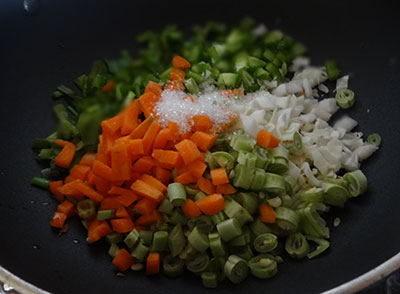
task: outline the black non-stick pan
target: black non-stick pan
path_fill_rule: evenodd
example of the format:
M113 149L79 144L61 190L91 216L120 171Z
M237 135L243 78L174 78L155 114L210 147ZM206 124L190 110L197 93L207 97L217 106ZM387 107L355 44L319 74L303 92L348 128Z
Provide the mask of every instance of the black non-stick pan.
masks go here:
M200 279L189 274L175 280L162 276L148 277L141 273L130 272L124 277L118 277L107 253L107 243L85 244L86 233L77 219L70 221L68 232L61 237L48 225L56 204L47 192L30 187L30 178L39 174L40 168L30 147L33 138L47 136L55 126L51 112L52 102L50 95L55 87L61 83L67 83L88 70L95 59L117 57L121 49L126 48L135 51L134 36L147 29L157 30L173 22L186 29L191 25L213 20L234 24L247 14L270 27L278 27L307 45L313 62L320 65L327 57L336 59L344 73L351 74L350 86L357 94L356 107L347 112L359 122L358 130L366 134L377 132L383 137L382 148L361 166L370 180L368 192L360 198L350 200L344 210L333 209L329 214L331 228L333 218L339 216L342 221L340 226L332 229L331 248L316 259L299 261L287 260L280 266L278 276L266 281L250 278L238 286L225 282L213 293L313 293L325 291L344 283L376 267L400 251L400 125L400 21L396 1L329 1L325 0L305 1L209 1L61 0L28 1L29 12L25 10L23 0L0 0L0 184L0 266L29 282L52 293L189 293L212 292L201 287Z

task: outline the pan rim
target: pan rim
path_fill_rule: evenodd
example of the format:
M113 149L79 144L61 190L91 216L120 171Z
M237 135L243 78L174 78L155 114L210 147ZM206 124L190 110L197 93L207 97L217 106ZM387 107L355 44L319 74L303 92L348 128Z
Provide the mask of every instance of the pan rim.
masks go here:
M378 266L363 274L343 284L321 293L322 294L335 294L346 293L351 294L366 288L371 285L388 276L395 271L400 268L400 252ZM4 284L11 286L16 293L25 294L52 294L22 279L5 269L4 267L0 266L0 291Z

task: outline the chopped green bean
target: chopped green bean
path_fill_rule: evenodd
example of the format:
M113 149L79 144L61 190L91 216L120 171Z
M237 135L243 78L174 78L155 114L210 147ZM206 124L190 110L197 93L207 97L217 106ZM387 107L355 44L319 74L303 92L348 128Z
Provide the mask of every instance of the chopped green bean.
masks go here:
M124 242L127 246L128 248L133 249L138 240L139 240L140 236L139 232L136 231L136 229L134 229L125 237Z
M198 251L200 252L204 252L208 249L209 245L209 241L206 235L199 230L197 226L191 231L191 232L188 237L188 240L191 245Z
M150 246L152 244L153 236L153 232L149 230L142 230L138 232L140 233L139 234L141 239L146 246Z
M115 211L113 210L98 210L96 219L98 220L102 220L111 219L114 217L115 213Z
M256 277L261 279L265 279L273 277L277 272L277 263L273 258L271 255L265 254L261 254L257 256L252 258L248 261L248 265L252 274Z
M183 273L185 266L184 261L181 259L177 257L173 257L172 255L167 255L163 260L163 271L166 276L176 278L174 277L179 277Z
M33 177L31 181L31 184L37 187L44 189L48 189L49 187L49 183L50 181L44 178L37 177Z
M164 231L158 231L153 234L153 239L150 251L153 252L159 252L167 250L168 246L169 235L168 232Z
M202 282L203 286L207 288L216 288L218 285L217 274L213 272L204 272L201 274Z
M208 267L209 261L209 257L208 255L204 253L205 254L198 253L200 254L196 254L192 257L187 258L185 263L188 270L196 274L200 274L202 272Z
M186 242L185 236L184 236L181 225L178 223L172 230L169 235L168 238L168 243L172 258L177 256L184 250Z
M112 232L110 233L105 236L107 241L110 243L117 243L122 242L123 238L122 234L117 232Z
M221 238L225 241L229 241L234 238L240 235L242 232L240 224L235 218L230 218L232 219L228 219L221 222L216 225L218 233L219 233Z
M309 245L306 239L303 234L299 233L295 233L288 236L285 243L285 249L286 251L291 257L296 258L302 258L306 256L308 254L309 250Z
M340 71L337 66L336 62L333 60L327 60L325 63L325 67L328 78L330 81L334 81L338 79L340 75Z
M94 201L90 199L86 199L79 201L77 204L77 208L79 216L83 219L85 219L95 214L96 212L96 206Z
M149 251L149 247L143 244L143 242L139 242L131 253L132 256L138 260L142 262L144 262L146 259L147 255Z
M117 254L120 249L118 245L115 243L111 243L111 245L108 251L108 254L112 257L114 258Z
M277 237L274 234L270 233L263 233L265 234L258 235L255 239L253 243L254 247L255 250L261 253L265 253L269 252L273 250L277 247L278 243Z
M186 193L185 189L183 185L179 183L172 183L168 185L168 196L170 201L173 206L182 206L186 201Z
M329 248L330 244L329 241L326 240L321 238L318 238L310 236L306 236L307 240L317 243L317 248L313 251L306 255L310 259L315 257L319 255Z
M233 255L230 255L227 260L224 267L224 271L226 276L232 283L236 284L241 282L247 277L248 273L248 269L247 262L241 258L237 256Z

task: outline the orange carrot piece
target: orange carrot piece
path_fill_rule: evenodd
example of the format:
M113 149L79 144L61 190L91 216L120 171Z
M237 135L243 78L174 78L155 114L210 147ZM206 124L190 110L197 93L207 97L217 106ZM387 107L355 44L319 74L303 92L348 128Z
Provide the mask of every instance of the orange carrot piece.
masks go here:
M113 135L117 133L120 129L122 126L123 121L123 117L122 113L120 113L115 116L108 119L102 121L101 123L102 131L103 129L103 134L105 133L109 135Z
M111 179L113 182L116 181L125 181L130 179L131 173L129 161L129 159L127 147L125 143L120 143L113 146L111 153L111 164L112 174Z
M154 149L163 149L167 144L171 136L171 130L167 128L163 129L157 134L157 136L154 141L153 148Z
M175 146L179 154L182 158L186 165L187 164L188 164L202 156L196 145L193 141L186 139L175 145Z
M214 185L218 185L225 184L229 183L229 179L225 168L218 168L210 171L211 178Z
M191 135L192 137L192 132L188 131L188 132L181 134L180 133L179 140L180 141L182 141L186 139L190 139Z
M157 210L155 209L149 214L143 215L139 217L136 221L136 224L140 226L146 226L160 221L160 216Z
M150 185L140 180L136 180L131 186L131 189L137 194L143 197L146 197L156 201L156 202L160 202L163 198L163 194L158 190Z
M149 81L145 88L145 93L152 93L156 95L156 96L160 96L162 92L162 88L161 84L151 81Z
M89 166L77 164L70 169L70 175L77 179L82 179L80 180L85 181L87 178L88 174L91 169Z
M223 196L220 194L214 194L207 196L200 199L196 201L196 204L202 212L208 215L213 215L224 209L225 205Z
M124 206L120 206L115 212L115 216L119 218L129 218L130 216L125 207Z
M149 172L155 164L154 163L153 159L149 156L146 156L139 158L134 164L131 171L143 173L148 172Z
M197 182L197 185L200 190L209 195L215 193L215 187L210 180L207 179L203 177L200 177Z
M140 96L138 100L140 107L144 114L146 118L152 116L154 109L155 105L158 101L160 97L152 93L145 93L141 96Z
M176 81L182 83L184 82L186 74L185 73L183 70L177 68L173 68L170 73L170 78L172 81Z
M107 197L102 200L100 205L99 210L116 210L122 206L120 202L119 196L110 196L112 197Z
M129 104L125 109L123 113L123 119L121 129L121 135L127 135L131 133L137 126L137 122L138 116L140 111L137 102L137 100L135 100Z
M161 182L155 178L149 175L145 174L144 174L140 177L140 181L141 180L146 183L150 185L158 190L163 193L166 193L167 189L167 186L166 186Z
M228 184L220 184L222 185L217 185L216 189L216 193L227 195L233 194L237 192L237 191L232 185Z
M176 167L180 160L180 156L178 152L170 150L155 149L152 153L152 156L162 168L172 169L172 168Z
M147 130L150 126L153 120L153 116L149 116L142 122L132 131L130 135L130 139L138 139L143 138Z
M180 56L174 56L172 62L174 68L183 69L187 69L191 67L191 65L189 61L188 61L184 58Z
M88 230L88 239L91 243L97 241L106 235L112 232L112 230L107 221L101 221L94 219L90 224Z
M87 182L90 186L94 187L95 185L96 175L90 170L87 177Z
M59 139L53 139L53 142L57 144L58 146L63 147L67 144L71 142Z
M187 171L174 178L174 182L177 182L183 184L195 183L197 182L197 178L196 178L192 175L190 171Z
M51 221L50 224L53 227L60 228L60 229L64 227L65 222L67 218L67 216L66 214L62 212L56 211L53 216Z
M72 175L68 175L64 180L64 184L70 183L71 182L75 180L76 180Z
M206 115L197 115L193 117L193 122L194 122L193 126L193 130L196 131L208 132L211 128L212 127L212 123L210 117Z
M170 138L171 141L176 141L179 137L180 130L178 124L176 122L170 121L168 123L168 129L169 129L171 133L169 134L171 135Z
M216 135L211 134L200 131L196 131L191 137L190 140L194 142L200 150L205 151L209 150L213 145L214 144L217 137Z
M267 223L274 223L276 219L276 214L274 210L271 206L264 204L263 204L259 206L260 218L261 221Z
M115 86L115 82L111 80L109 80L102 88L102 92L108 92L114 88Z
M145 134L143 138L143 142L144 154L146 155L150 155L153 144L153 143L161 128L157 121L153 121L148 129Z
M104 164L108 166L112 165L111 164L111 154L103 153L98 150L98 153L96 153L96 160L99 161ZM100 135L99 137L101 137ZM93 169L93 166L92 167Z
M184 90L185 87L184 86L183 82L175 80L172 80L168 82L167 83L164 88L164 89L169 90L174 90L178 91L180 90Z
M158 204L158 202L148 198L142 198L135 206L135 207L139 212L140 214L145 215L149 214L155 209Z
M60 212L64 213L67 217L67 218L71 217L74 213L74 204L70 203L72 202L65 200L67 201L65 201L57 206L57 211Z
M199 208L192 199L187 199L184 205L181 206L182 209L184 213L187 218L193 218L197 217L201 215L201 212Z
M95 182L95 189L100 193L104 195L106 195L108 190L111 188L111 182L108 180L101 178L103 177L97 176L96 175Z
M257 137L257 144L263 147L269 148L273 148L277 147L280 142L280 140L276 138L273 134L263 129L262 129L258 132Z
M112 263L121 271L125 271L129 269L134 263L134 259L131 255L127 250L123 248L118 251L117 255L113 258Z
M69 168L74 158L76 148L74 144L70 143L68 143L63 147L61 151L56 157L54 160L54 163L58 166L64 168Z
M113 231L115 231L119 233L126 233L132 231L134 227L134 224L132 220L128 217L126 218L113 219L111 220L111 224Z
M92 188L86 184L79 180L75 180L78 181L75 185L76 189L83 194L94 201L99 202L100 202L103 200L104 196L101 194L97 192Z
M77 185L78 183L82 183L82 181L78 179L76 179L72 181L64 184L63 186L57 188L57 189L60 193L64 195L73 197L78 198L78 199L83 198L84 194L78 190Z
M158 252L153 252L148 254L146 264L146 275L153 275L159 273L160 269L160 256Z
M169 182L171 178L171 172L166 169L162 168L163 167L156 166L155 169L155 175L156 179L160 181L164 184L167 185Z
M132 156L135 157L144 155L143 139L135 139L129 141L129 145Z
M96 154L92 152L87 152L81 159L79 163L81 165L87 166L91 168L93 164L95 159L96 159Z
M189 164L188 167L187 166L189 172L196 178L200 178L203 174L207 168L207 165L205 164L203 159L197 159Z
M53 181L49 183L49 187L50 191L53 196L57 201L62 202L64 201L64 195L60 192L58 190L59 187L63 186L63 181L59 180L60 181Z
M96 159L93 164L92 169L93 173L97 176L107 180L111 180L112 176L112 169L107 165L100 161Z

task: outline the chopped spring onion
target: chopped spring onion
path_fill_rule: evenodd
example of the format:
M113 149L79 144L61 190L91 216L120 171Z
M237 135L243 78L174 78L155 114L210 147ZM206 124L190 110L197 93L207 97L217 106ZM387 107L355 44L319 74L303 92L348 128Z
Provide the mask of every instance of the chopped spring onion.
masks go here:
M252 258L248 261L248 265L252 274L256 277L261 279L265 279L273 277L277 272L277 263L271 255L267 254L261 254L257 256Z
M286 231L295 231L297 228L299 224L300 220L300 218L299 214L295 211L291 209L286 207L281 206L275 209L276 216L276 224L282 229Z
M291 257L296 258L302 258L306 256L308 254L309 250L309 245L304 235L300 233L294 233L296 234L291 234L286 240L285 245L285 249L286 251Z
M183 272L185 267L184 261L178 257L174 257L170 255L167 255L163 260L163 271L166 276L171 277L176 277L180 276Z
M198 253L193 256L186 259L186 268L190 271L194 273L200 273L204 271L208 266L210 259L209 261L209 256L205 253Z
M168 196L170 201L173 206L181 206L185 204L186 200L186 193L185 189L183 185L179 183L172 183L168 185Z
M209 245L209 241L206 235L199 230L197 226L195 226L189 235L188 238L189 243L198 251L200 252L204 252L208 249Z
M99 220L103 220L112 219L114 217L115 213L115 211L113 210L98 210L96 219Z
M378 147L382 144L381 143L382 140L380 135L376 133L374 133L370 134L367 138L367 141L368 143L373 145L377 147Z
M186 241L182 229L181 224L178 223L172 230L169 234L168 239L168 243L172 258L173 257L175 257L179 255L183 250L185 246Z
M209 243L210 248L213 255L213 256L218 257L224 257L226 254L226 249L223 242L220 237L218 233L212 233L208 235Z
M317 243L317 248L313 251L306 255L310 259L315 257L319 255L329 248L330 244L329 241L328 241L324 239L310 236L306 236L307 240Z
M241 235L242 232L240 224L237 219L233 218L229 219L228 219L221 222L216 225L217 230L220 235L221 238L225 241L229 241L234 238L240 235Z
M348 184L348 189L347 189L351 197L356 197L364 193L367 189L367 179L363 172L361 170L357 170L355 171L346 173L343 177L343 181L344 179Z
M253 243L255 250L261 253L265 253L269 252L273 250L277 247L278 243L277 237L274 234L270 233L263 233L265 234L261 234L256 237Z
M236 284L241 282L242 281L247 277L248 273L248 266L246 261L239 257L235 255L230 255L232 256L229 256L226 262L224 267L224 271L226 276L231 282Z
M94 201L90 199L84 199L86 200L82 200L77 203L77 208L79 216L83 219L85 219L91 216L96 214L96 206Z
M201 274L202 282L203 286L207 288L215 288L219 285L218 284L217 274L213 272L204 272Z
M347 109L353 106L355 102L355 95L353 91L349 89L339 89L336 94L336 96L335 98L337 103L341 108L346 109Z

